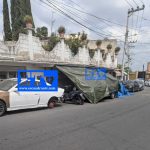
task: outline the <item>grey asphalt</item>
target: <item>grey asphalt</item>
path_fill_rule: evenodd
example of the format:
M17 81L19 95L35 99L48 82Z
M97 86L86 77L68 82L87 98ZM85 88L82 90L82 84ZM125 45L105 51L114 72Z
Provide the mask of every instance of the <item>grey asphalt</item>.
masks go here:
M119 99L105 101L98 104L86 104L82 106L78 106L70 104L64 104L61 106L51 110L47 109L44 109L9 112L4 116L0 118L0 150L150 150L150 88L146 88L144 91L136 93L132 96Z

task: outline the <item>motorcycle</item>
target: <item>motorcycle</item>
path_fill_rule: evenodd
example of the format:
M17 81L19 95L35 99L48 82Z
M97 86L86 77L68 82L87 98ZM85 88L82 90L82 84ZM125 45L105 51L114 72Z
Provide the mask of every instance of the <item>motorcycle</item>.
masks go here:
M63 97L63 101L64 103L68 101L71 102L75 103L76 104L83 105L84 103L85 98L82 92L75 87L73 89L72 86L68 85L69 86L65 86L64 89L65 89Z

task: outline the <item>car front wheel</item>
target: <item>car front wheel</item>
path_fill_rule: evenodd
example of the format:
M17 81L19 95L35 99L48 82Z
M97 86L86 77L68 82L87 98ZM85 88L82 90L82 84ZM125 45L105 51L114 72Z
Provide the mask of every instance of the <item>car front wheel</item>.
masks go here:
M53 108L55 107L57 100L58 99L54 97L50 99L48 103L48 108L52 109Z
M0 101L0 117L3 116L6 111L6 106L4 102Z

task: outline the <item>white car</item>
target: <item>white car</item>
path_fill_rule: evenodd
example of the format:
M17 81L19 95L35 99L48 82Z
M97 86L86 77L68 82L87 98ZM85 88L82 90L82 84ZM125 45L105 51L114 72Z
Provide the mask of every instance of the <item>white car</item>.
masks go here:
M53 92L55 91L37 92L18 92L17 83L17 79L8 79L1 82L0 83L0 116L1 116L7 111L17 110L22 109L32 108L43 107L47 107L52 108L55 106L56 102L60 102L62 95L63 97L64 89L60 88L58 88L58 91ZM28 83L31 81L24 80L20 82L22 83L20 84L26 84L28 81ZM41 82L39 80L35 80L35 83L37 84Z

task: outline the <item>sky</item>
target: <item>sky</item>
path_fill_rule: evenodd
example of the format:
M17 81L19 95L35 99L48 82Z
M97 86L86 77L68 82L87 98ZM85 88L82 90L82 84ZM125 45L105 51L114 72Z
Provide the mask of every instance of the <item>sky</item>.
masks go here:
M58 27L62 25L66 27L66 34L72 33L76 33L84 31L88 34L88 38L92 40L102 39L107 38L118 39L118 44L121 48L121 52L119 54L119 62L121 65L122 59L123 46L124 37L126 29L127 14L128 10L132 7L136 9L138 5L141 8L144 2L145 8L143 12L143 10L135 13L129 17L129 42L137 42L133 44L130 44L131 66L132 70L142 71L144 63L146 69L147 64L150 60L150 18L149 16L150 12L150 0L106 0L108 1L100 0L48 0L56 5L59 9L63 10L73 18L83 25L86 25L90 30L80 25L57 11L49 6L43 3L46 2L47 4L47 0L31 0L32 11L33 15L34 22L36 27L40 27L45 26L49 29L49 35L51 31L51 24L53 19L53 26L52 31L57 32ZM3 25L2 4L2 0L0 2L0 38L2 41L3 33ZM109 22L99 19L93 17L87 14L83 13L83 11L104 19L108 20ZM91 31L91 29L95 31ZM9 0L8 1L10 6ZM52 16L53 13L53 18Z

